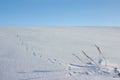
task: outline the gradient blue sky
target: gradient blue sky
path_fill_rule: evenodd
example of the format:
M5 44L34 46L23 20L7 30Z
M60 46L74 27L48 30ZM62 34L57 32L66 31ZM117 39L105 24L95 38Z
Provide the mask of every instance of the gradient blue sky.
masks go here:
M0 26L120 26L120 0L0 0Z

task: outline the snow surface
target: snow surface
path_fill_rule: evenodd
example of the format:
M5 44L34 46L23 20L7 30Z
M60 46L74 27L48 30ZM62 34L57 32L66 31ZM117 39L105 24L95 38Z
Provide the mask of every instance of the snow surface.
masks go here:
M0 28L0 80L119 80L120 78L114 78L114 73L112 72L112 68L115 67L119 67L120 61L120 32L120 28L98 28L92 27L94 28L72 27L71 28L65 27L59 28L61 27L57 28ZM101 72L97 71L96 67L95 65L85 66L81 67L81 62L74 56L71 54L75 54L80 57L80 59L87 63L88 59L82 54L81 50L82 50L86 51L88 55L94 59L96 62L99 58L99 55L97 50L94 45L96 44L100 46L105 57L109 62L108 63L109 66L105 67L106 66L101 66L102 68Z

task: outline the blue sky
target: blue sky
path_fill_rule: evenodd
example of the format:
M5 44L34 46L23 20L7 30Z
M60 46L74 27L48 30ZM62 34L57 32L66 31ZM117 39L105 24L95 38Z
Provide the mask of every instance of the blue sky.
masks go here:
M120 26L120 0L0 0L0 26Z

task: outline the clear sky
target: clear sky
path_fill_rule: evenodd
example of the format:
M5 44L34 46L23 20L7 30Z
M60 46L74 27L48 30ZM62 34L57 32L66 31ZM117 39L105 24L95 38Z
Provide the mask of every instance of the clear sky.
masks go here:
M120 0L0 0L0 26L120 26Z

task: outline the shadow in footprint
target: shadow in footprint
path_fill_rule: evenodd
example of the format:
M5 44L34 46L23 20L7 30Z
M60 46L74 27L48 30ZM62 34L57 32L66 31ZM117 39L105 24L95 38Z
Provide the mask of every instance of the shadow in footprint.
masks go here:
M24 74L28 72L26 72L16 72L19 74Z
M50 72L54 72L56 71L48 70L34 70L31 72L36 73L43 73Z
M35 77L31 78L21 79L18 80L31 80L38 79L42 80L42 77Z

